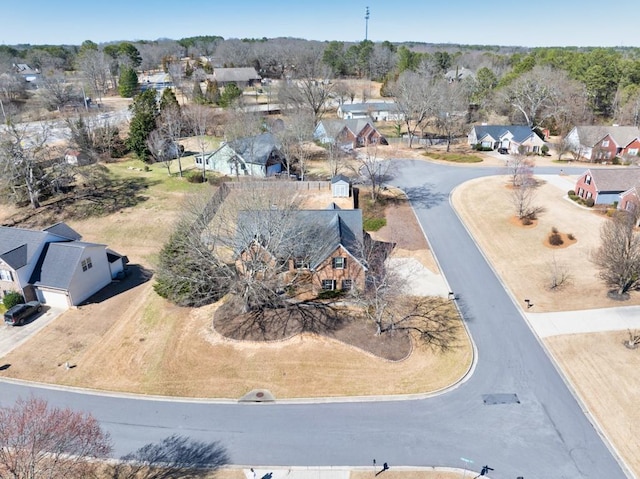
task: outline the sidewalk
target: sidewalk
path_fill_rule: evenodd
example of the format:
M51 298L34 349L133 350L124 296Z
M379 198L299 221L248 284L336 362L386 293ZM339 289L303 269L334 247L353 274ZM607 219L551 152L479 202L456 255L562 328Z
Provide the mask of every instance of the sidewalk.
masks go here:
M267 468L262 467L248 468L244 465L240 467L246 479L350 479L352 473L359 477L365 475L375 479L374 466L352 467L345 466L325 467L286 467L278 466ZM417 472L422 479L454 479L466 477L468 479L475 477L478 473L471 470L464 470L459 468L394 466L392 463L389 470L382 472L382 464L377 464L376 469L379 479L401 479L405 474L414 479ZM491 476L483 476L489 479Z
M575 334L633 329L640 329L640 305L623 307L563 312L539 313L525 313L526 318L538 336L542 338L552 336L568 334Z

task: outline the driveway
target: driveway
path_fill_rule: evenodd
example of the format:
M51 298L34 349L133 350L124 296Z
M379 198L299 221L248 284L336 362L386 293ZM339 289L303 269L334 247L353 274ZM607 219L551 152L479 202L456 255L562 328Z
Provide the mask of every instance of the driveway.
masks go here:
M3 322L0 328L0 357L4 356L22 344L55 319L67 309L51 307L44 305L42 312L30 318L29 322L21 326L14 326L8 325Z
M407 160L399 162L400 169L393 183L407 192L448 283L459 299L458 303L478 350L477 365L469 380L447 393L430 398L398 401L305 403L239 404L95 394L34 387L4 382L0 405L10 405L17 397L31 394L44 397L53 404L92 412L113 438L116 455L121 455L174 433L204 441L218 440L227 446L233 464L324 466L369 466L373 458L394 465L421 466L461 466L461 457L493 467L492 478L512 479L519 476L530 478L625 478L625 474L523 318L523 313L513 302L449 204L449 194L455 186L471 178L499 173L496 169L460 168Z

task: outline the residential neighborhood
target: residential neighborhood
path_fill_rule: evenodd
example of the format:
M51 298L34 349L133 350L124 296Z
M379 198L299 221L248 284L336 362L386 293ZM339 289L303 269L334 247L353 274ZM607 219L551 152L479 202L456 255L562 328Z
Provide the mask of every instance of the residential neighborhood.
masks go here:
M397 479L640 477L640 440L634 430L640 381L640 65L633 31L621 45L609 46L596 29L575 28L601 20L592 15L559 26L560 11L545 17L545 34L536 21L535 40L521 41L527 22L508 38L495 22L496 5L448 12L446 38L434 38L446 22L437 21L425 34L424 20L435 12L416 2L407 5L406 31L397 25L388 5L365 6L355 14L350 4L317 6L246 3L239 9L193 5L188 19L180 5L167 10L143 1L138 7L158 10L154 22L129 12L116 21L92 4L70 16L74 25L50 11L52 28L41 23L44 5L10 8L0 55L0 306L5 320L0 332L0 477L216 477L227 479L357 479L387 474ZM486 25L492 25L503 45L490 45ZM513 5L510 18L524 18L523 6ZM558 47L546 38L566 32ZM328 23L329 7L340 8ZM473 37L482 24L485 37Z

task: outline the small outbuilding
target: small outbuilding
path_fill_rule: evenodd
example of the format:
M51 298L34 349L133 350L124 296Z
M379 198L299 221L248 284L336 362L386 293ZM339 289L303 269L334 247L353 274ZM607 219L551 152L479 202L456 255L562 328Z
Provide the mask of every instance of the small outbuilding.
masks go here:
M349 178L341 174L338 174L332 178L331 182L332 194L333 197L350 197L350 186L351 186Z

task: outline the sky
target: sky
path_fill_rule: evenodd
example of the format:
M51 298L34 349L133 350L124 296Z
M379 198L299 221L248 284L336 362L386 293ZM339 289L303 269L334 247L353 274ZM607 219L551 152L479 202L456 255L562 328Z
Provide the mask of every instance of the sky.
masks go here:
M163 0L0 0L0 44L79 44L88 39L98 43L122 40L154 40L160 38L176 39L200 35L216 35L228 38L294 37L315 40L362 41L365 37L365 8L369 6L368 39L375 41L442 43L517 46L640 46L640 29L637 25L638 0L539 0L535 2L494 0L323 0L319 1L301 0L175 0L170 2Z

